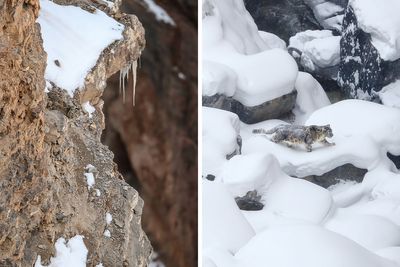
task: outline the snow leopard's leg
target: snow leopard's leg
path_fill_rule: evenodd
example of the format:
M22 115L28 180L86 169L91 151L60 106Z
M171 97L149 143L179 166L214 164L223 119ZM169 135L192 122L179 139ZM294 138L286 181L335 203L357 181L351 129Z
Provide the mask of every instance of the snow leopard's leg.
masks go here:
M305 137L305 141L304 139L305 145L307 152L311 152L312 150L312 146L313 142L312 137L310 133L307 133Z
M323 144L327 146L333 146L336 144L333 142L331 143L329 142L325 139L324 139L320 142Z

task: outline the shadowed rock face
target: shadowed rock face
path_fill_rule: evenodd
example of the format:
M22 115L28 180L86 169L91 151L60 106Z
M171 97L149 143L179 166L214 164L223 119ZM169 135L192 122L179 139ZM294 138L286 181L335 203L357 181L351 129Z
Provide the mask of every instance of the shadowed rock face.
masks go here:
M288 114L294 108L296 100L297 93L296 89L290 93L264 103L253 107L249 107L244 105L238 101L230 97L226 97L225 95L202 96L202 106L217 108L229 111L235 113L239 116L240 120L246 123L251 124L256 123L267 120L272 119L280 118Z
M400 59L393 62L384 61L380 56L376 48L372 45L370 34L366 33L358 27L357 18L352 8L349 6L346 11L343 23L343 30L340 47L341 47L341 59L338 77L339 84L348 97L353 98L358 98L375 101L379 101L376 92L380 91L382 87L400 78Z
M51 256L55 256L54 242L62 236L67 240L76 235L83 235L88 252L87 266L93 266L101 262L106 266L147 266L151 249L149 242L141 227L141 218L143 203L137 192L124 181L112 160L112 153L99 141L104 122L99 99L103 90L96 86L96 82L104 81L113 73L127 63L127 59L135 60L139 56L144 44L143 28L139 22L132 17L127 17L121 14L120 18L127 21L124 41L112 46L118 51L116 55L105 51L89 74L85 83L86 89L80 92L76 92L74 98L69 97L66 91L54 86L47 95L44 91L45 85L44 76L46 57L43 47L39 26L35 22L39 9L39 1L29 1L12 0L7 3L0 1L0 193L0 266L33 266L39 254L43 264L47 265ZM84 174L87 163L95 166L94 174L96 183L92 188L88 188ZM97 111L91 120L82 110L80 99L89 100L94 104ZM108 211L114 218L110 225L106 224L105 215ZM106 228L110 231L112 237L106 238L103 234ZM79 5L78 0L73 3ZM120 53L126 57L119 57Z
M168 266L185 267L197 265L197 24L197 1L192 0L188 1L177 0L167 1L157 1L166 11L175 22L175 26L156 20L154 14L148 11L143 1L123 1L122 11L137 15L146 30L146 47L141 57L136 90L136 106L132 108L131 89L127 91L127 100L125 104L118 92L118 74L110 79L104 96L107 124L103 136L104 143L110 147L120 162L129 162L130 166L124 165L125 171L133 177L132 184L138 184L145 203L143 223L153 245L164 263ZM126 88L131 88L131 77ZM111 136L118 136L117 140ZM117 146L126 148L121 150Z
M354 181L359 183L362 182L364 177L367 172L367 169L361 169L356 167L351 164L345 164L334 169L320 176L316 175L309 176L302 179L304 179L321 186L327 188L338 183L341 180L347 180Z
M305 4L303 0L244 0L247 9L254 19L259 30L273 33L277 35L288 43L289 38L299 32L307 30L315 30L322 29L314 17L313 11Z

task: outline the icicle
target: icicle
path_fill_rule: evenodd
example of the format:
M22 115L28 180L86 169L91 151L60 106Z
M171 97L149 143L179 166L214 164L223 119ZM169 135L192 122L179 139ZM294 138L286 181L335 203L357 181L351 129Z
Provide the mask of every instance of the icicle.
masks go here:
M135 105L135 98L136 90L137 74L137 70L138 62L137 60L133 62L132 63L132 75L133 79L132 84L133 82L132 91L132 102L133 108Z
M125 79L129 80L129 73L132 69L132 77L133 79L132 84L133 106L135 106L135 95L137 76L137 70L138 62L137 60L130 63L125 67L120 70L119 85L119 91L120 95L122 90L123 99L123 103L125 103L126 96L125 85Z

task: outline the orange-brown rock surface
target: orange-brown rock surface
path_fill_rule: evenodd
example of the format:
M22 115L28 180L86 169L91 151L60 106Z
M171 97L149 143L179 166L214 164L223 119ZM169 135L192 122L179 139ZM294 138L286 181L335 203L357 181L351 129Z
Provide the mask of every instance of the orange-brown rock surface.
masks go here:
M162 260L167 266L180 267L197 266L197 16L197 1L181 1L177 0L165 1L155 1L172 17L175 26L158 20L142 1L125 0L120 8L127 13L136 13L146 30L146 47L142 55L136 91L136 107L132 107L130 90L124 105L118 90L118 76L114 76L109 82L104 94L106 121L106 129L103 136L104 141L116 155L115 159L124 174L132 176L131 183L137 185L145 203L143 222L145 230ZM126 87L130 88L131 83Z
M124 33L124 40L113 44L114 55L106 49L87 77L84 90L76 92L73 99L65 91L54 86L46 95L44 75L46 60L39 25L35 22L39 9L39 0L7 0L0 2L0 266L33 266L40 254L43 265L47 265L55 252L54 243L60 237L68 239L76 235L83 235L85 245L88 249L87 266L95 266L101 262L104 266L147 266L151 249L149 242L141 227L141 221L143 202L136 191L124 181L112 159L113 155L100 141L101 132L104 127L104 119L101 111L102 103L100 99L103 89L98 84L123 67L138 58L144 46L144 30L135 16L116 15L120 21L128 26ZM95 178L95 184L89 189L84 174L89 163L96 167L91 170ZM81 103L88 100L97 108L92 119L82 110ZM113 215L113 221L108 226L105 217L107 212ZM103 232L108 228L112 237L105 237Z

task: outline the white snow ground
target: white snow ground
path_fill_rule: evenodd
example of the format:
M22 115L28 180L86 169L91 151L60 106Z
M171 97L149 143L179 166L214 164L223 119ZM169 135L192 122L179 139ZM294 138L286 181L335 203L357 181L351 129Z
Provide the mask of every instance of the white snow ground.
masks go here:
M57 86L68 91L70 96L73 96L75 90L83 87L85 78L91 69L96 63L103 50L112 43L123 38L122 33L125 27L113 19L100 10L96 10L93 14L75 6L65 6L56 4L48 0L40 0L41 7L37 21L40 25L44 49L47 54L47 64L45 72L45 79L52 82Z
M295 123L307 125L330 125L335 136L327 141L335 142L334 146L315 145L310 153L300 146L293 149L271 142L267 136L253 134L251 130L260 128L269 129L277 125L288 123L278 120L270 120L251 125L240 122L236 114L211 108L203 108L203 175L212 174L216 176L214 181L203 180L203 267L241 267L256 266L303 267L400 267L400 172L388 158L387 152L400 156L400 102L398 96L398 82L389 85L381 92L380 96L384 105L358 100L347 100L331 104L320 84L309 74L296 71L294 87L298 92L295 110ZM247 31L227 41L224 34L225 29L231 27L242 29L247 25L253 25L246 15L234 9L242 10L242 0L230 0L223 12L232 12L228 19L219 14L219 8L210 9L214 15L203 17L206 32L204 50L206 60L227 66L219 68L212 64L205 64L206 83L203 94L212 95L216 93L230 94L235 98L239 90L250 92L238 82L247 75L247 68L241 72L235 64L240 65L247 61L243 57L256 56L272 50L260 47L258 38L251 39L255 32L253 26L249 26ZM368 171L361 183L345 180L326 189L305 180L290 176L303 177L311 175L320 175L348 163ZM249 81L264 85L258 94L246 94L246 103L255 103L265 96L264 91L286 92L285 87L267 78L253 75ZM245 195L250 190L257 190L265 207L258 211L242 211L235 203L234 197ZM298 44L302 52L310 38L332 38L330 31L321 31L301 36ZM242 139L242 154L234 156L228 160L225 156L239 150L236 141L239 134ZM328 57L328 52L319 58L331 65L335 57ZM271 63L266 56L261 64L277 64L282 57ZM261 63L255 59L249 63L260 69ZM332 46L317 44L321 52ZM218 7L220 0L209 1ZM248 34L245 44L241 38ZM271 73L267 67L264 77ZM281 46L280 53L286 53ZM222 59L228 56L232 61Z

